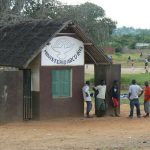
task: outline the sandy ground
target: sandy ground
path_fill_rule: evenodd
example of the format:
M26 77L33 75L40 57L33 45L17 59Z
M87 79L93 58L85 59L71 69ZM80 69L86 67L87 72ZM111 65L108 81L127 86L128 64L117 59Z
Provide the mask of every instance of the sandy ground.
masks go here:
M128 118L129 112L129 106L124 103L121 107L121 112L120 117L111 117L107 116L107 117L98 118L94 116L94 109L93 112L93 118L80 117L76 118L68 118L52 119L44 121L30 121L7 123L0 123L0 150L150 150L150 118L144 118L138 119L135 114L134 119ZM88 66L89 73L92 72L93 66ZM144 115L144 112L142 108L142 115Z
M125 104L121 106L121 117L106 117L98 118L93 115L93 118L87 118L83 117L77 118L69 118L53 119L45 121L28 121L24 122L4 123L0 123L0 150L140 150L150 150L150 118L144 118L138 119L135 115L135 119L129 119L128 116L129 110L129 106Z

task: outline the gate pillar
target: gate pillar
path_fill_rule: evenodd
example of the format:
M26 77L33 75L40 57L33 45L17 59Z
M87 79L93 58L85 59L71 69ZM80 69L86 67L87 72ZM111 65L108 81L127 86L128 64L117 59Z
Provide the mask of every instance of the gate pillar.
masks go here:
M101 80L105 80L106 82L106 103L108 104L108 108L106 114L106 115L110 115L114 113L113 110L113 108L111 100L110 90L113 84L113 83L114 80L118 80L119 90L119 95L120 93L120 88L121 72L121 65L119 64L103 65L105 64L99 64L94 66L95 78L95 85L98 85L99 84ZM118 113L120 113L120 106L119 104Z

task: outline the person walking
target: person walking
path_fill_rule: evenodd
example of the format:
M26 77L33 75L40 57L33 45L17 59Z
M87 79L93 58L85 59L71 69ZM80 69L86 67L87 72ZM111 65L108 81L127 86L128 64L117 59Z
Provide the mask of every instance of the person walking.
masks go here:
M144 94L144 110L146 114L146 115L143 116L146 117L150 117L150 87L148 81L145 81L144 85L145 83Z
M82 90L84 101L85 101L87 105L86 110L86 114L87 118L90 118L91 116L89 114L92 108L92 103L91 96L89 91L90 81L86 81L85 85L83 86Z
M93 88L93 89L97 91L97 93L95 103L95 112L97 117L99 117L104 116L104 115L106 111L106 106L107 108L105 100L106 91L106 87L105 80L101 80L100 83L100 84Z
M134 111L134 105L136 107L137 113L137 117L140 118L141 118L141 113L140 108L139 97L143 94L143 90L140 86L136 84L136 80L132 80L132 85L129 86L129 92L128 97L130 101L130 115L129 116L132 120Z
M113 85L111 89L111 93L113 106L114 108L114 116L119 117L118 112L117 114L117 109L119 106L119 95L118 82L117 80L114 80Z
M148 59L146 57L144 61L144 67L145 65L144 69L145 67L145 72L148 73Z

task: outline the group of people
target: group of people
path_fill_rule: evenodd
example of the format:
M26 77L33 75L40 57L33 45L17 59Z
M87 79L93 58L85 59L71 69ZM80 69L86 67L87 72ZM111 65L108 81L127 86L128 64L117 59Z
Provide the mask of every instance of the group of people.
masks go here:
M128 64L130 61L131 65L132 71L134 70L135 62L135 60L133 59L131 59L130 55L128 58L128 62L127 60ZM147 58L145 58L144 61L144 65L145 73L148 73L148 62L149 62Z
M140 107L139 98L143 93L144 92L144 108L146 115L145 113L144 117L150 117L150 87L148 81L145 81L145 86L144 90L138 85L137 86L136 80L132 80L132 83L129 88L129 95L128 97L130 101L130 113L129 117L132 119L134 115L134 106L136 107L136 111L138 119L139 118L141 118L141 112Z
M86 82L82 89L83 95L83 97L87 105L86 114L86 115L89 119L91 116L89 114L92 108L92 102L91 97L94 96L95 102L95 112L96 116L100 117L105 115L108 105L107 107L107 103L105 99L106 95L106 87L105 80L101 80L99 85L98 85L94 87L93 86L94 94L89 92L90 86L90 81L86 81ZM119 106L119 96L118 81L116 80L115 79L113 85L110 90L109 88L109 93L111 94L113 107L114 107L114 116L120 116L117 113L117 109Z
M101 80L99 85L93 87L94 93L90 93L89 88L90 90L90 81L86 81L86 82L82 89L84 101L85 101L87 105L86 114L87 117L90 118L90 112L92 108L92 102L91 97L94 96L95 102L95 112L96 116L100 117L105 115L107 108L108 107L105 99L106 93L106 87L105 80ZM144 117L150 117L150 87L148 81L145 81L145 86L143 90L136 82L136 80L132 80L132 82L129 88L128 98L130 102L130 112L129 117L132 119L134 116L134 107L136 107L136 111L138 119L139 118L141 118L141 114L139 98L144 92L144 109L145 113ZM118 112L117 114L117 109L119 106L119 102L120 96L119 94L118 81L114 79L112 87L109 89L107 89L108 93L111 95L111 99L112 105L114 109L114 113L113 116L119 117Z

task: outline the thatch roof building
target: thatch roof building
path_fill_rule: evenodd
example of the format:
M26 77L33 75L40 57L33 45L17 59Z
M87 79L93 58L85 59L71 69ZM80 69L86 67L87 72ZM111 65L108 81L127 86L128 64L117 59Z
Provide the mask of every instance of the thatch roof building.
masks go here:
M95 64L95 83L97 84L102 79L107 80L107 84L111 83L114 78L120 77L120 68L112 65L109 59L104 53L102 49L98 49L94 43L84 32L76 22L70 21L64 22L60 21L42 20L33 20L29 21L23 22L6 26L0 26L0 66L8 69L6 70L0 71L0 93L4 93L0 98L0 120L11 120L34 119L48 119L51 117L74 116L80 116L84 114L84 104L81 90L84 84L85 74L84 64Z
M98 49L94 44L86 35L78 25L71 21L65 22L56 22L48 20L33 20L31 21L23 22L6 26L0 26L0 65L3 66L11 66L24 68L39 54L41 49L44 45L47 42L55 36L62 35L68 35L76 37L78 34L78 37L82 40L83 40L85 47L85 59L86 63L96 63L94 64L103 63L109 63L108 59L104 54L102 50L103 49Z

